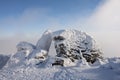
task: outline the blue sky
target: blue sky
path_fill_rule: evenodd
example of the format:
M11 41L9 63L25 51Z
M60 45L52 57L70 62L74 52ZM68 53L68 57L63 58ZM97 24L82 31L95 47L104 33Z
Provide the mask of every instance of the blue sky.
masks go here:
M70 27L69 23L74 23L74 21L79 19L80 18L84 18L87 16L91 15L95 8L99 5L102 0L0 0L0 28L2 33L0 36L11 36L16 34L17 33L24 33L30 35L31 35L31 33L36 35L38 33L45 31L45 29L52 29L59 28L74 27L74 25L71 25ZM81 25L76 25L79 26Z
M85 13L88 9L88 11L92 11L99 3L102 0L90 0L92 1L88 0L1 0L0 3L0 16L4 17L11 16L11 15L14 16L20 15L22 12L28 8L48 8L52 10L51 15L55 16L59 16L59 15L67 13L68 15L68 13L71 14L77 14L79 12L87 14Z
M15 53L16 48L14 47L21 41L27 41L35 44L42 34L46 29L56 30L63 29L75 29L83 31L87 33L93 37L103 51L105 56L110 56L108 57L116 56L120 56L120 48L119 50L120 41L120 0L0 0L0 53L6 53L10 54L11 53Z

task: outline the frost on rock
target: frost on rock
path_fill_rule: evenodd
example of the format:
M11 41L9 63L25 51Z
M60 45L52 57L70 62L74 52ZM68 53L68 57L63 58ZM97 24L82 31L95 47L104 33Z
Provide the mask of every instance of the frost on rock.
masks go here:
M17 52L20 52L25 54L25 58L26 57L36 48L33 44L26 42L21 42L16 46L17 48Z
M26 42L21 42L15 47L17 47L17 51L16 54L15 54L12 56L11 56L9 61L7 62L6 67L10 67L13 68L19 66L25 66L28 59L28 57L31 53L32 55L33 50L36 48L33 44Z
M29 65L33 66L38 65L38 66L43 63L47 63L46 62L48 58L48 52L44 50L34 50L34 51L31 57L28 62Z
M49 51L50 46L52 41L52 32L49 30L48 30L44 32L42 36L38 41L36 45L37 50L38 49L42 49L48 51Z
M92 37L91 37L85 33L82 32L77 30L60 30L62 31L57 31L53 33L53 38L55 46L55 47L57 54L57 55L55 56L64 58L68 58L73 62L75 62L76 60L80 60L82 59L82 55L84 57L86 61L90 63L94 63L98 58L102 58L100 50L96 48L96 46L95 42Z
M37 65L39 65L41 63L47 62L46 61L48 57L48 54L49 50L52 40L52 32L49 30L48 30L44 32L42 36L38 41L36 45L36 49L34 50L30 56L31 59L29 61L31 62L32 61Z
M13 55L7 65L10 65L11 67L18 66L33 66L38 65L42 63L46 62L46 61L48 57L48 53L52 40L51 34L52 34L50 30L47 31L46 30L40 39L39 39L36 45L36 46L30 43L26 42L21 42L16 46L17 48L17 53Z

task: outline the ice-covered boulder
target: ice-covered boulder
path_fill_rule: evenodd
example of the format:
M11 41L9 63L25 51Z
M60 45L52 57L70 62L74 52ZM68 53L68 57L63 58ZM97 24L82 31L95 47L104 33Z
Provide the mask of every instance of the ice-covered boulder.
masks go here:
M16 47L17 47L17 52L10 57L10 59L7 64L6 67L10 67L13 68L17 66L20 66L27 65L28 55L29 57L30 53L31 55L35 48L36 50L36 48L33 44L26 42L21 42L19 43L18 43Z
M43 63L47 60L48 56L49 49L52 41L52 31L48 30L47 31L46 30L38 41L36 45L36 49L34 50L30 56L31 59L28 61L32 61L32 63L36 64Z
M47 61L48 57L48 52L44 50L40 49L38 50L34 50L32 55L28 61L28 64L33 65L31 66L40 65L41 63L45 63Z
M101 53L99 49L97 49L94 39L90 36L83 32L76 30L59 30L61 31L57 31L53 33L53 38L55 45L55 47L57 54L56 56L59 57L68 58L73 62L75 62L76 60L80 60L82 59L82 55L86 60L86 61L90 63L94 63L97 59L97 58L101 58L101 56L102 58Z
M21 42L16 46L17 48L17 52L24 53L26 58L36 47L32 44L27 42Z

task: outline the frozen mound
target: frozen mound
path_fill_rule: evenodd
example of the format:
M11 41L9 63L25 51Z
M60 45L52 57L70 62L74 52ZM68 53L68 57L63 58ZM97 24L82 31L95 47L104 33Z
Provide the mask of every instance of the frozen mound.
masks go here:
M16 65L17 66L23 65L26 66L36 66L37 64L37 67L43 65L41 64L53 66L57 65L66 66L74 66L87 65L92 64L97 61L98 61L97 64L102 58L101 53L99 49L96 46L95 42L92 37L91 37L85 33L77 30L61 30L53 32L49 30L47 30L47 32L46 30L38 41L36 45L36 46L30 43L26 42L20 42L17 46L17 53L13 55L8 63L8 65L12 65L10 66L12 67ZM52 53L49 52L50 47L53 43L54 45L53 47L55 48L56 52ZM12 64L16 64L14 65ZM78 65L79 64L81 65Z
M51 32L52 31L48 30L47 31L46 30L38 41L36 45L36 46L30 43L26 42L23 41L23 42L18 43L16 47L17 47L17 51L16 54L13 55L7 64L6 67L12 67L25 66L23 67L31 66L33 67L42 63L45 63L48 57L48 52L52 41Z

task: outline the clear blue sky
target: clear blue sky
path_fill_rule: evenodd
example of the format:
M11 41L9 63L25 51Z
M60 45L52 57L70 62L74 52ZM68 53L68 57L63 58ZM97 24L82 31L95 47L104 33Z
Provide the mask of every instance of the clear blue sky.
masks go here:
M48 28L48 29L52 29L56 27L63 28L69 26L68 24L70 23L70 24L79 18L82 18L91 15L94 10L99 4L103 0L0 0L0 29L1 33L0 36L13 35L17 33L21 33L32 34L30 33L36 34L43 31ZM76 25L79 26L81 25ZM73 24L75 24L74 22ZM72 28L72 25L71 26Z

